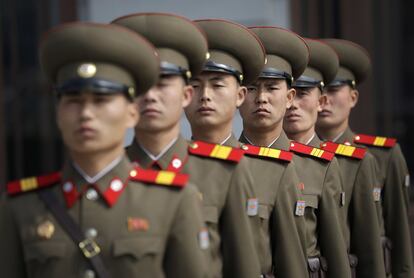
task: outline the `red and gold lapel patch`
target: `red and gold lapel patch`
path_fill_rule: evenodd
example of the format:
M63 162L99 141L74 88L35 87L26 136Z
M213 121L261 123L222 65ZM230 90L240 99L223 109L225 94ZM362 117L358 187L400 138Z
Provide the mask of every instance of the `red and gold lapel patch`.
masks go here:
M334 153L327 151L326 150L313 147L296 142L291 142L289 151L290 150L296 153L303 154L313 157L321 159L327 161L331 161L334 157Z
M61 174L60 172L56 172L51 174L42 176L34 177L27 178L15 181L9 182L7 185L7 191L9 195L15 195L21 193L37 190L37 189L51 186L56 184L60 182L61 180Z
M180 188L185 187L189 179L188 175L171 171L164 171L166 170L159 171L148 169L136 168L130 172L130 180L135 181L153 184L160 185L176 187Z
M326 142L321 144L321 149L331 152L332 152L338 155L354 158L359 159L363 159L366 153L366 149L348 145L340 144L332 142Z
M204 142L199 141L195 141L190 144L189 149L189 153L194 155L213 158L223 160L235 162L239 162L244 155L244 151L238 148L233 148L229 146L225 146L216 144L212 144Z
M264 147L260 147L247 144L242 144L241 149L245 151L245 154L250 156L268 158L272 159L285 161L289 162L292 160L293 154L290 152L272 148Z
M377 136L373 136L361 134L359 134L354 137L354 143L355 143L372 146L381 147L391 148L391 147L395 146L395 145L397 141L395 138L390 138Z

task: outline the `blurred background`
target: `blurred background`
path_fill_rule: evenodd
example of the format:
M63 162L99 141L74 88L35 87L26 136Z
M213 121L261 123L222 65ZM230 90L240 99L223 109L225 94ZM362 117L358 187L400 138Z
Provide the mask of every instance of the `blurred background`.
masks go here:
M58 170L65 156L55 123L54 112L54 100L51 87L41 74L37 56L37 48L41 34L51 27L66 22L81 20L85 21L108 22L119 16L135 12L148 12L152 11L177 13L191 19L206 18L226 18L248 26L257 25L276 25L291 29L305 37L332 37L352 40L364 46L370 52L373 62L373 71L371 77L360 86L360 101L352 114L351 127L358 132L398 138L406 157L411 173L414 173L414 131L412 123L414 122L414 95L411 91L412 85L410 80L414 75L413 59L414 47L414 30L411 26L414 1L407 0L219 0L202 1L198 0L55 0L0 0L0 191L4 189L4 185L7 181L33 175L38 175ZM188 139L191 130L183 117L183 133ZM237 135L240 131L241 125L239 116L234 122L234 130ZM130 141L131 133L126 141Z

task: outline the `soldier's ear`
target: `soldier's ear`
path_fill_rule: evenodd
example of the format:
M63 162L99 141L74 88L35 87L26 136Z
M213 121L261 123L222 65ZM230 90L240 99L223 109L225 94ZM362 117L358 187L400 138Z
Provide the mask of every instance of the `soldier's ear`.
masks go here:
M354 89L351 89L350 93L351 107L351 108L355 107L358 102L359 97L359 93L358 90Z
M247 93L247 87L245 86L238 86L237 96L236 107L239 108L243 103L245 99L245 97Z
M133 101L135 102L129 102L127 103L126 116L126 127L129 128L134 128L137 124L139 120L139 115L138 106L137 102Z
M190 85L185 85L183 91L183 95L182 108L186 108L191 102L192 98L194 94L194 88Z
M293 88L289 88L287 92L287 96L286 109L290 109L292 105L296 95L296 90Z
M325 94L321 94L320 93L318 102L318 107L317 111L320 112L322 111L322 107L326 105L327 101L327 95Z

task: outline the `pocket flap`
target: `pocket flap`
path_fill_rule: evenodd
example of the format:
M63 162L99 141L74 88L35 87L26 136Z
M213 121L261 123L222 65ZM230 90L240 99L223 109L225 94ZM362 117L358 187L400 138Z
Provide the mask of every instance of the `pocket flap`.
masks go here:
M269 219L270 215L269 209L270 210L268 205L260 204L259 205L258 213L260 218L265 219Z
M26 261L34 260L38 260L40 262L45 262L51 258L60 258L65 256L66 250L66 244L62 242L52 241L40 241L36 242L29 243L24 245L24 255Z
M214 223L218 223L218 211L217 207L213 206L203 206L203 213L204 221L207 222Z
M305 201L305 206L307 207L318 208L318 195L308 194L304 194L300 197Z
M160 252L161 246L161 239L157 237L143 236L138 237L117 239L114 242L114 246L113 251L115 257L126 255L130 255L136 259L138 259L146 255L156 254Z

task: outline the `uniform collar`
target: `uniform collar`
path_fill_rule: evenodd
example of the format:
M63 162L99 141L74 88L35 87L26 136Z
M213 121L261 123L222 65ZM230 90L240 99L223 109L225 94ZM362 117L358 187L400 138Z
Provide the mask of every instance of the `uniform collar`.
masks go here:
M243 132L240 137L240 142L249 144L255 146L255 145ZM272 141L267 147L269 148L277 141L280 136L280 135Z
M353 142L353 139L355 135L351 129L349 128L351 127L347 127L344 131L335 138L332 141L336 143L347 144L349 144Z
M136 140L127 148L127 153L131 161L137 161L141 167L146 168L150 168L155 162L163 170L179 171L185 163L187 159L188 153L188 144L186 140L181 136L180 136L174 140L170 146L163 151L161 156L159 155L157 160L153 160L149 155L149 152L144 149Z
M223 141L220 145L229 146L235 148L236 148L240 147L240 143L232 133L227 138L227 139Z
M314 135L311 139L307 144L308 145L313 147L320 148L320 144L322 143L321 139L315 134Z
M127 182L129 175L129 173L132 169L132 165L126 156L122 156L119 160L111 163L105 168L105 172L101 171L100 176L95 176L94 178L95 182L92 183L87 180L85 176L80 173L74 166L72 162L65 163L62 176L62 189L66 203L69 208L73 206L74 204L86 190L92 187L97 191L99 195L106 203L110 207L114 205L123 191Z

